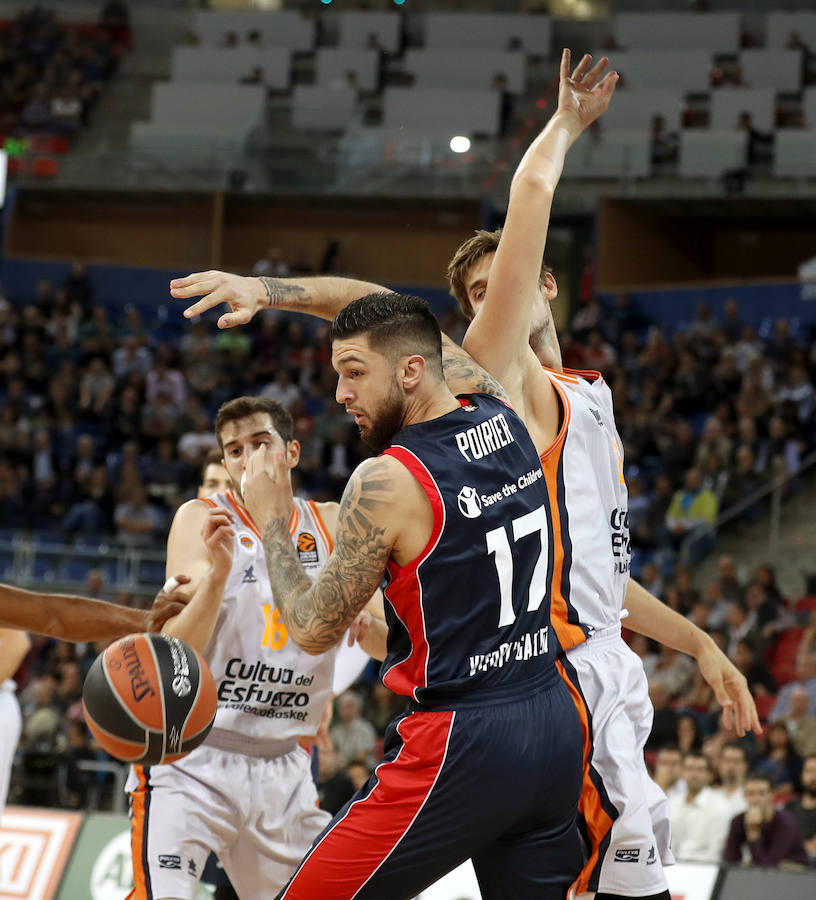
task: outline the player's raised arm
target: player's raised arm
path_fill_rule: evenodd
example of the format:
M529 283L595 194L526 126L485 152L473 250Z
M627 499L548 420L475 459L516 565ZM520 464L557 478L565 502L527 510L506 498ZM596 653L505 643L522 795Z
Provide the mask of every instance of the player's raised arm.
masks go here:
M189 318L199 315L223 303L228 305L231 311L218 318L217 326L222 329L248 323L259 310L270 309L304 313L331 321L340 310L359 297L387 290L383 286L358 280L329 276L302 278L285 278L242 276L221 271L211 270L172 280L170 284L170 295L179 299L203 298L184 309L184 315Z
M224 591L231 567L234 532L230 512L221 508L211 508L202 500L191 500L179 508L173 521L168 539L167 554L167 575L182 569L190 573L191 600L179 614L166 622L162 630L187 642L201 653L209 642L215 627Z
M263 448L254 453L247 465L247 506L262 532L272 589L279 610L293 640L308 653L322 653L338 644L347 629L367 603L381 582L397 536L400 513L399 495L404 489L401 465L386 457L375 458L362 463L350 477L341 502L334 550L326 566L313 583L307 577L292 544L289 528L291 489L285 477L285 463L282 454Z
M472 300L484 300L465 337L464 348L509 390L511 380L519 377L523 349L528 344L533 306L537 296L554 192L560 178L567 151L584 129L606 110L617 80L617 73L610 73L598 81L608 62L604 57L591 69L591 57L585 55L570 76L570 52L564 49L561 62L558 108L542 132L526 151L513 177L505 222L488 281L465 285Z
M71 642L89 642L115 639L131 633L159 630L164 621L180 612L189 598L182 592L159 592L152 610L141 610L83 597L59 594L42 594L0 583L0 627L19 629ZM186 576L175 576L182 587L187 581Z

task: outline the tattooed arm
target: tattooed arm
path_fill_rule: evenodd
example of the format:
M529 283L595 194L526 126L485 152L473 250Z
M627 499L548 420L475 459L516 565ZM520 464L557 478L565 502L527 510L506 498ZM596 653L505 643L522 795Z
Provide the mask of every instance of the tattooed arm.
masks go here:
M171 281L171 296L185 300L201 295L202 299L185 309L184 314L188 318L199 315L221 303L229 304L231 312L221 316L217 322L220 329L248 323L260 309L274 308L284 311L299 312L330 320L352 301L367 294L389 290L378 284L337 277L317 277L300 279L264 277L246 277L219 271L206 271Z
M327 564L315 582L311 582L304 572L292 543L289 527L291 488L281 464L271 454L263 461L249 459L245 498L248 508L261 528L272 588L276 604L293 640L307 652L314 654L325 652L339 642L346 630L380 584L399 530L399 517L405 513L399 501L403 480L396 471L405 468L388 456L366 460L353 473L345 489L339 510L334 550Z
M446 383L448 387L454 395L468 393L482 393L491 395L509 403L508 395L500 383L484 369L464 350L443 333L442 338L443 370Z

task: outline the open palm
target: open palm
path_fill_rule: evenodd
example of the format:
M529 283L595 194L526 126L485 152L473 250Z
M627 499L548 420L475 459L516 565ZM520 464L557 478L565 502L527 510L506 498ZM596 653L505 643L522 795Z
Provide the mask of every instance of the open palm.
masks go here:
M558 106L558 112L572 114L576 118L581 129L585 129L607 109L619 77L616 72L609 72L601 79L609 60L604 56L591 69L592 57L587 54L581 60L570 76L571 55L569 49L564 49L561 61Z

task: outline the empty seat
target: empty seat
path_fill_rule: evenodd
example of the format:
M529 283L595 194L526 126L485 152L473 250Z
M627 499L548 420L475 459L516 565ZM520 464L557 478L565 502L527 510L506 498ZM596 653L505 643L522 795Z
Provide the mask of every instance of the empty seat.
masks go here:
M679 150L678 173L684 177L720 177L724 172L742 168L746 165L747 135L744 131L730 131L686 130L681 133Z
M316 54L316 83L323 86L344 81L348 72L354 72L357 86L364 91L372 91L378 88L380 59L378 51L365 49L333 48L320 48Z
M504 51L478 50L461 50L456 52L453 65L450 50L407 50L402 69L414 75L416 85L420 87L447 86L457 86L481 88L491 88L498 73L505 76L508 90L513 93L523 93L525 89L525 58L523 54Z
M803 92L803 106L804 124L806 128L816 128L816 87L807 87Z
M182 46L174 48L171 63L172 79L176 82L217 82L238 84L242 78L250 75L257 69L262 70L261 84L277 90L285 90L290 86L291 52L288 48L269 48L259 49L242 47L234 48L192 47Z
M462 134L469 135L476 134L497 135L499 124L499 93L495 91L481 89L445 88L434 89L426 88L389 88L384 91L383 116L383 125L389 128L404 126L409 128L420 126L436 132L443 129L451 136Z
M335 88L323 85L297 85L294 90L292 100L292 127L296 130L336 131L344 129L353 119L358 101L358 95L356 89L341 87Z
M721 53L736 52L739 46L740 14L735 12L715 13L632 12L617 14L614 18L613 33L618 46L628 49L665 49L670 50L693 49L705 49Z
M623 77L623 83L627 89L681 89L687 92L704 92L709 90L712 55L710 50L654 50L599 50L592 54L596 60L605 55L609 57L609 68L619 72Z
M587 135L573 146L566 159L563 173L564 177L594 177L601 178L646 177L650 171L650 133L645 130L606 130L601 133L601 140L594 140L592 135Z
M800 12L796 13L782 12L770 12L766 18L766 45L770 48L780 48L787 47L791 34L796 32L806 44L812 48L816 45L816 12Z
M400 17L398 13L394 12L360 11L344 11L339 14L339 46L343 48L360 49L368 47L369 35L375 34L380 47L390 53L396 53L400 48Z
M795 130L781 130L776 133L775 142L773 172L778 177L816 177L816 130L801 131Z
M797 50L777 49L747 49L740 52L740 63L743 81L748 87L771 88L776 91L787 92L797 92L801 85L802 61L801 53Z
M260 33L262 45L285 47L297 51L309 51L313 49L315 41L315 21L305 17L298 11L256 11L204 10L196 12L192 29L204 45L221 47L227 33L234 32L241 43L245 42L248 34L255 31Z
M769 132L774 126L775 95L773 89L749 88L730 88L726 87L712 92L710 99L710 128L714 130L725 130L737 128L741 113L746 112L751 113L753 125L757 130Z
M223 128L249 129L260 121L265 105L265 89L259 85L227 85L196 82L170 83L159 83L154 86L151 104L151 117L153 122L171 125L181 134L190 126L201 127L207 134ZM202 115L202 111L206 111L206 116Z
M663 116L667 130L678 130L682 122L682 115L684 107L684 94L678 90L626 90L616 91L613 101L601 120L601 129L627 129L648 128L655 115Z
M551 54L552 34L552 22L549 16L514 13L452 13L430 12L425 15L425 48L432 49L488 48L497 50L522 49L527 53L547 57Z

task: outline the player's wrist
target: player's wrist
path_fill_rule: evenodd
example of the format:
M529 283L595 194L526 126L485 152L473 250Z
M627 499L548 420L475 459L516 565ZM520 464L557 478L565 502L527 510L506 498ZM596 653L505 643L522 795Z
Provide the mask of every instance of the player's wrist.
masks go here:
M269 293L265 285L264 276L259 276L253 277L251 276L247 278L253 299L259 308L263 309L267 309L271 306Z

